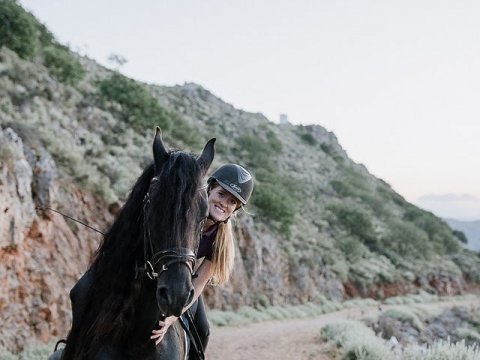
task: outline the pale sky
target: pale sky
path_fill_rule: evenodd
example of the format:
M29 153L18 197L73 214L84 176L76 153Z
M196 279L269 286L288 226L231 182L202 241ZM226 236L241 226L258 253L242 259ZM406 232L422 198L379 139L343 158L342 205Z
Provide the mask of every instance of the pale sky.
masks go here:
M340 143L354 161L364 164L374 175L384 180L409 201L429 207L439 215L464 219L480 219L480 167L477 157L480 153L480 2L476 0L376 0L331 1L327 0L135 0L20 0L21 4L31 11L52 31L59 41L107 66L110 53L120 54L129 61L120 69L123 73L138 80L164 85L196 82L235 107L248 111L262 113L276 123L280 113L286 113L293 124L318 124L335 133ZM445 199L464 198L474 199L468 214L448 213L449 206ZM420 200L424 195L438 195L443 205L437 209Z

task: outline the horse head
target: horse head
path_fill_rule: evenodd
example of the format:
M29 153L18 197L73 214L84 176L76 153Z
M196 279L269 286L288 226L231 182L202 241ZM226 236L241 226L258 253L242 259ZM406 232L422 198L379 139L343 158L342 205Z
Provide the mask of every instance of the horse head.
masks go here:
M181 151L167 151L162 140L161 131L157 128L153 144L154 168L154 174L144 201L144 255L146 275L152 280L156 282L156 299L161 316L180 315L184 307L192 301L194 294L192 279L200 234L203 222L208 216L207 196L206 189L202 185L202 181L214 157L214 139L209 140L198 158Z

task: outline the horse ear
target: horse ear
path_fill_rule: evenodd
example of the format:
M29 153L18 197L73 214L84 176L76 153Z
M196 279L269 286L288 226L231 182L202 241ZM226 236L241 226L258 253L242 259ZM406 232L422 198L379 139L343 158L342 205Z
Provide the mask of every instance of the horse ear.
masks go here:
M167 158L168 154L163 143L161 129L158 127L156 127L156 131L153 143L153 155L154 159L155 173L157 173L160 169Z
M198 159L198 161L204 175L206 174L213 160L215 151L214 146L214 144L216 140L216 138L211 138L207 143Z

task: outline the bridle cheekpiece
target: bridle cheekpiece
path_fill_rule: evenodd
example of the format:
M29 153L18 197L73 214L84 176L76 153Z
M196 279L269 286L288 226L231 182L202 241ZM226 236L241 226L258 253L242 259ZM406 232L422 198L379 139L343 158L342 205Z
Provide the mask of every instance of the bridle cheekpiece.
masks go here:
M163 272L167 271L172 264L183 264L187 266L193 278L196 259L196 254L190 249L177 247L155 252L151 238L150 231L150 227L148 226L147 213L150 202L150 195L148 190L145 196L143 202L144 230L144 267L139 267L136 263L135 270L135 280L142 273L146 273L147 277L152 280L158 278ZM158 177L153 177L151 182L157 181ZM158 270L157 267L161 267Z

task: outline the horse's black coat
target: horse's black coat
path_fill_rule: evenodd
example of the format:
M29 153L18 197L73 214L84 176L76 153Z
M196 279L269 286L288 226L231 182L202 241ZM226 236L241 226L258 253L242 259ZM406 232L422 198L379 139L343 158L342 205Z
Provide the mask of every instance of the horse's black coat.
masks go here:
M209 141L198 159L184 152L166 152L158 128L153 145L154 162L146 168L136 182L126 202L114 223L106 234L87 273L72 290L73 324L61 359L182 359L185 355L183 332L178 322L171 327L158 347L150 339L151 332L162 315L177 315L190 300L193 293L191 274L187 266L181 262L173 264L155 280L148 279L144 274L135 280L135 266L145 264L144 251L145 229L147 227L154 252L172 248L185 248L196 250L198 245L200 224L207 214L206 194L202 186L202 180L212 161L214 139ZM149 206L144 207L144 198L148 192L150 200Z

